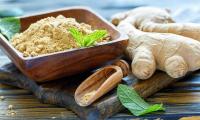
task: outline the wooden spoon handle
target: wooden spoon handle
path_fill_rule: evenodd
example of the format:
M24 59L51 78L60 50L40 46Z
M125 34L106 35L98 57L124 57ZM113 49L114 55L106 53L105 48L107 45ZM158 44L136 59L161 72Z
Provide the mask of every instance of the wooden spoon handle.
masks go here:
M113 65L119 66L121 69L123 73L123 77L125 77L129 74L129 70L130 68L128 63L124 60L119 60L115 62L114 61Z

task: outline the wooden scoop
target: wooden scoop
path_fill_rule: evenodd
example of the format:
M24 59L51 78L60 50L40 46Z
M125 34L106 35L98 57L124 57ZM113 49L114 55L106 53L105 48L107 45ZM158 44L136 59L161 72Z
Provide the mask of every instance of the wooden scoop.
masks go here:
M81 106L87 106L89 105L102 96L108 92L112 89L117 86L117 84L121 82L122 78L128 75L129 70L129 66L127 62L123 60L119 60L112 65L107 66L98 70L79 85L75 92L75 102Z

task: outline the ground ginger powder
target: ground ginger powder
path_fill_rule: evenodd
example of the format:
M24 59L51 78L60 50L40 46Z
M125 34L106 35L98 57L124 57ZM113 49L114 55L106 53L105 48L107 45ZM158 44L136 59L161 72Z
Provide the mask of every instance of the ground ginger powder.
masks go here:
M48 17L38 21L35 23L31 24L29 28L23 32L18 34L14 35L11 41L11 44L18 50L22 53L24 57L34 56L61 51L73 48L78 48L78 47L70 33L69 34L68 29L74 27L78 29L83 33L85 34L89 34L93 32L93 31L90 25L83 23L79 23L73 18L67 18L61 15L60 15L55 18L56 17Z

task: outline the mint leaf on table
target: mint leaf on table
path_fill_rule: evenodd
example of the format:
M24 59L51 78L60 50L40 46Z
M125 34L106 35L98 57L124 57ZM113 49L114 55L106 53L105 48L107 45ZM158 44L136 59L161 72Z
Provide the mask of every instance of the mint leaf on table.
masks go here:
M166 109L163 106L163 104L160 104L150 105L141 98L134 89L132 89L129 87L125 85L119 84L121 85L118 85L117 91L117 95L119 99L123 106L129 110L130 112L136 116L145 115L145 114L157 111L162 110L162 111Z
M81 34L83 33L81 32L76 28L70 28L69 31L70 33L73 37L79 47L88 47L94 45L95 41L102 39L107 33L107 31L105 30L96 30L92 33L85 35Z
M20 19L19 18L11 17L7 17L9 18L4 18L0 19L0 33L2 34L10 40L13 36L14 34L19 33L21 25L20 23Z

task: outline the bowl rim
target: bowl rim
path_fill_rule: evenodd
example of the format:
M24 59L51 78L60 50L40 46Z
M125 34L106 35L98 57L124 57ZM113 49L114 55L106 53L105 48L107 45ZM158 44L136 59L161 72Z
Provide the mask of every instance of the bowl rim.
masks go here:
M4 35L0 33L0 37L4 43L8 45L13 52L14 50L14 52L21 60L26 61L33 60L46 57L52 56L57 54L61 54L71 52L80 51L78 50L88 49L100 46L112 44L120 41L127 40L128 40L128 36L124 34L118 30L117 30L115 26L108 21L96 12L91 9L91 8L83 6L73 6L71 7L66 7L58 9L50 10L45 12L41 12L33 14L18 17L16 17L21 19L22 18L34 17L34 16L46 14L56 12L71 10L83 10L91 13L97 17L103 22L108 25L113 29L119 33L119 37L110 41L106 42L102 42L98 43L94 46L78 48L69 49L61 51L50 53L40 55L31 57L24 57L22 53L15 48L14 47L10 42Z

